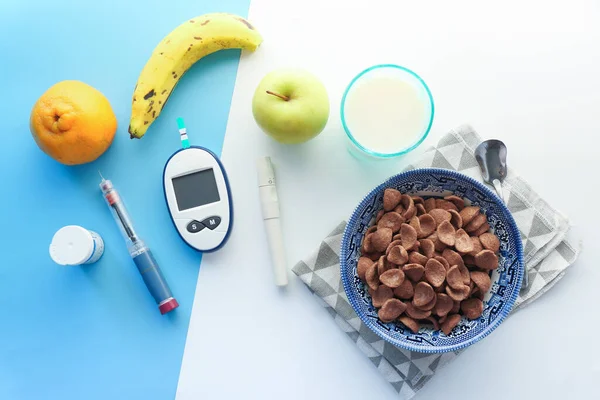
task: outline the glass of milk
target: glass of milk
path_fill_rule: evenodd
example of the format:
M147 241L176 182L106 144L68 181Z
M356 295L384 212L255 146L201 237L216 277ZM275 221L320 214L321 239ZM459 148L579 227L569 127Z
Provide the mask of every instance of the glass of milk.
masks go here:
M355 77L348 86L342 98L341 109L342 125L351 143L351 147L369 156L380 158L391 158L405 154L417 147L427 136L432 125L434 114L434 105L431 93L425 82L414 72L401 66L390 64L383 64L368 68Z

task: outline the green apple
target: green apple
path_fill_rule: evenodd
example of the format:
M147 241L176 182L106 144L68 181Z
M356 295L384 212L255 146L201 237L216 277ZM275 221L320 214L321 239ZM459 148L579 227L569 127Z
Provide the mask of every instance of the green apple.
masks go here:
M306 71L297 69L282 69L270 72L260 82L255 92L252 103L252 109L255 120L264 132L279 142L287 144L293 144L305 142L317 136L324 128L328 120L330 107L326 89L316 76Z

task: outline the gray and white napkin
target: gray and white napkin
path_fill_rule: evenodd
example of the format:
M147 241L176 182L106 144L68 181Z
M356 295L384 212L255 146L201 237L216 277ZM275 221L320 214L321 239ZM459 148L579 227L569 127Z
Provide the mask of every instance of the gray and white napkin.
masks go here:
M400 400L410 400L433 376L438 369L452 360L462 351L439 354L428 354L413 352L396 347L381 339L365 326L349 304L340 276L339 256L342 236L346 224L343 220L322 242L315 252L294 266L293 271L312 291L342 329L379 370L388 382L397 390ZM568 267L573 264L579 254L579 244L574 238L567 218L554 209L545 201L522 179L511 168L503 185L504 197L522 235L525 262L530 284L517 300L513 312L538 298L563 277ZM436 146L427 150L420 162L406 169L431 167L455 170L481 181L481 175L473 151L481 141L480 136L467 124L444 135Z

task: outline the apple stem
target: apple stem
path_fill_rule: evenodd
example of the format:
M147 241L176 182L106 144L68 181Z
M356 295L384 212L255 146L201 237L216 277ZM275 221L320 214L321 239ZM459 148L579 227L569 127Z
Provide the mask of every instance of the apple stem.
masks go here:
M273 95L282 99L285 101L289 101L291 99L287 96L286 96L276 93L267 90L266 93L272 95Z

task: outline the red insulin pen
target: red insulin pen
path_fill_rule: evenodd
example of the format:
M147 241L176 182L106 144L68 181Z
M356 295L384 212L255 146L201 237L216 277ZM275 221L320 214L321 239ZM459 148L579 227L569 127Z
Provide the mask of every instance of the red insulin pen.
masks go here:
M116 222L120 229L126 241L129 252L141 275L146 286L158 305L161 314L165 314L173 310L178 307L178 302L173 296L167 283L151 251L137 235L133 227L131 220L123 203L118 193L113 186L111 180L106 180L100 175L102 179L100 187Z

